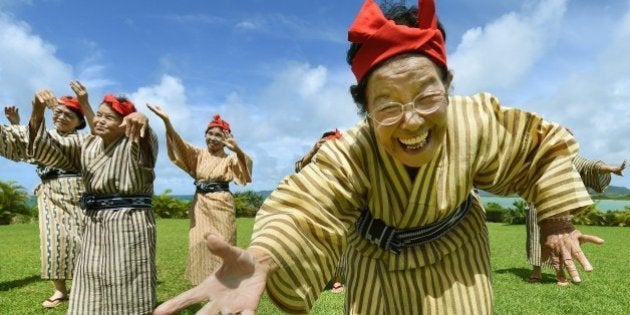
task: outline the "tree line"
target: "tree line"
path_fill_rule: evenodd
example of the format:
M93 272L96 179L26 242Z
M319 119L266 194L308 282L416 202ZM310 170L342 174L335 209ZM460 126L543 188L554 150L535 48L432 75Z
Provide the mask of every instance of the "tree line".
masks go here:
M37 220L38 211L36 205L28 205L29 195L25 188L13 181L8 182L0 181L0 226L15 223L29 223ZM574 216L574 225L620 226L625 227L630 226L630 207L626 206L624 210L610 211L604 211L597 209L597 200L594 205ZM152 205L154 213L160 218L189 218L190 200L185 200L172 195L172 190L167 190L159 194L153 196ZM520 199L513 203L511 207L505 208L496 203L490 202L485 205L486 213L486 220L490 222L502 222L508 224L525 224L525 218L527 214L526 203ZM234 192L236 217L254 217L261 206L265 198L262 193L252 191Z

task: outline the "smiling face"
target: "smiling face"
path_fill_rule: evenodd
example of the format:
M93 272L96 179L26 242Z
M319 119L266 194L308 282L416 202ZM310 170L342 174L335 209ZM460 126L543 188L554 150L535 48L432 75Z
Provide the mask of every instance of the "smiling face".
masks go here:
M81 124L81 120L77 114L63 104L59 104L53 111L53 121L55 125L56 130L62 133L67 133L75 131Z
M375 131L377 139L384 149L397 160L407 166L417 168L431 161L442 145L447 125L447 107L448 101L446 95L448 88L441 79L441 73L432 61L426 57L414 54L406 54L392 58L373 71L368 81L366 91L368 116L375 116L380 108L389 103L407 104L417 99L432 100L439 103L433 111L425 114L421 114L407 106L400 119L390 125L384 125L370 118L370 122ZM443 97L423 97L442 93Z
M100 106L93 119L94 128L93 133L98 136L102 138L107 145L120 137L125 135L125 128L120 126L123 120L123 117L112 109L111 105L103 102Z
M219 127L213 127L207 129L205 136L206 143L209 151L215 153L222 151L225 145L224 145L223 141L225 138L225 134L223 129Z

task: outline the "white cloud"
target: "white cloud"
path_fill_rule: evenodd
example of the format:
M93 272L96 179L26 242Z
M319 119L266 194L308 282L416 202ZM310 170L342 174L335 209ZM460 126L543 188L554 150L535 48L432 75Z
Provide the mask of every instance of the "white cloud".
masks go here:
M531 10L525 7L522 12L511 12L482 27L477 27L469 30L463 35L460 43L450 58L449 63L455 74L454 88L458 94L469 94L481 91L494 91L511 87L518 83L522 78L526 76L533 66L544 54L547 48L554 42L560 22L566 10L566 0L549 0L541 2Z

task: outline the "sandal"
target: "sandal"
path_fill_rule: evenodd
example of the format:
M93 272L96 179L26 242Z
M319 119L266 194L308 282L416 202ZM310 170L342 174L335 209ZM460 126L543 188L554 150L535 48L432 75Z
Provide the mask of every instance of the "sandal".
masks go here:
M341 293L343 292L345 288L344 287L340 282L336 282L335 284L334 282L333 289L332 287L331 292L336 293Z
M63 297L52 299L49 298L42 302L42 306L46 308L54 308L63 302L67 300L68 300L68 296L63 296Z

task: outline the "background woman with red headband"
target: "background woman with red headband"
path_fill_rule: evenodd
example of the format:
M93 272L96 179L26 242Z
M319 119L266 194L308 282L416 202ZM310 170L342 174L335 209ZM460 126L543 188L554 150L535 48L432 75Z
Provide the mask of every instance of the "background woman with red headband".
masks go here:
M55 98L50 91L41 91L35 99L28 128L28 153L34 160L45 165L81 173L85 188L81 203L86 218L82 239L82 247L75 269L68 314L150 314L156 303L155 222L151 207L153 193L154 167L157 155L157 138L150 128L146 116L136 111L134 104L125 98L106 94L94 117L92 134L84 134L55 138L44 132L43 109Z
M191 221L189 236L189 249L186 276L193 285L198 285L221 264L221 260L208 251L205 239L209 233L220 236L231 245L236 245L236 228L234 199L229 189L229 182L233 182L239 185L244 185L251 182L252 166L252 160L238 145L231 132L230 125L218 115L214 116L212 121L208 124L205 132L206 148L199 148L183 140L173 127L167 113L157 105L148 107L165 122L168 156L172 162L191 176L195 181L196 190L189 214ZM236 153L232 155L226 154L224 147Z
M83 213L80 207L80 195L85 191L80 173L49 167L34 162L37 166L36 171L42 182L35 188L39 220L41 279L50 279L54 285L54 294L41 303L46 309L55 307L68 298L67 293L66 280L72 279L75 265L81 246L81 233L83 225ZM58 99L56 104L51 105L52 117L55 128L47 131L51 137L60 138L75 134L86 126L86 117L84 117L84 110L76 97L65 96ZM15 106L9 106L4 109L7 118L13 126L0 126L0 135L3 140L0 144L0 155L15 161L22 161L31 162L26 155L26 126L20 126L20 118L18 110ZM86 110L88 122L92 119L91 110ZM71 85L74 89L81 84L74 80Z
M348 285L345 291L345 313L350 314L493 314L493 301L488 236L482 203L471 191L475 187L501 195L516 193L536 204L541 231L546 244L542 254L551 256L559 274L567 269L575 282L581 281L573 260L579 261L587 271L592 269L580 246L580 242L596 240L577 231L568 219L571 212L590 206L592 202L571 162L579 147L573 137L560 126L546 121L532 113L501 106L497 98L487 93L465 96L448 96L452 75L447 67L444 37L438 26L434 0L419 0L418 9L397 8L386 18L373 0L366 0L347 35L352 44L347 58L357 81L350 91L365 118L345 132L342 139L328 142L320 148L314 161L298 173L288 176L267 199L258 212L250 244L247 250L233 247L212 236L208 237L209 248L224 259L223 266L203 283L158 307L155 314L168 314L193 303L208 299L200 313L254 313L265 289L271 300L286 313L308 313L343 255L345 259L345 275Z

